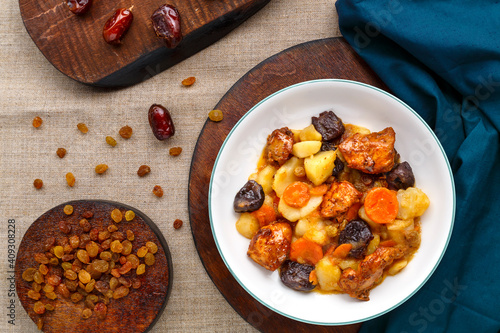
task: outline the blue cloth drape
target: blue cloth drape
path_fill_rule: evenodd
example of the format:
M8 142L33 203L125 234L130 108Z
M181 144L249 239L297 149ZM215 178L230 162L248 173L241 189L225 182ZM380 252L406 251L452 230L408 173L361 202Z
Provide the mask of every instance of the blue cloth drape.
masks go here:
M500 150L499 136L500 122L500 1L468 0L415 0L411 1L383 0L338 0L336 4L341 32L344 37L362 58L372 67L393 93L417 111L434 130L445 150L453 170L456 188L457 206L453 235L441 263L429 281L409 300L391 312L363 324L361 332L500 332Z

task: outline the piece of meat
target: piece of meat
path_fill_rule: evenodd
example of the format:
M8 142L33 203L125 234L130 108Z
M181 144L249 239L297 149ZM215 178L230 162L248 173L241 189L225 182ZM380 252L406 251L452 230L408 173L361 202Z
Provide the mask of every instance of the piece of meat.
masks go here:
M350 207L359 202L362 195L349 181L340 181L342 182L333 181L330 188L324 196L320 209L321 216L329 218L333 218L338 222L342 222L344 219Z
M294 142L293 134L288 127L282 127L284 128L274 130L269 136L267 140L266 154L269 162L276 162L280 165L284 164L289 158L291 156Z
M388 172L393 168L395 161L395 151L394 147L395 141L395 133L392 127L388 127L379 132L375 132L368 134L363 134L357 133L347 138L340 143L338 147L347 162L349 167L366 173L373 174Z
M247 253L255 262L267 269L273 271L277 269L286 259L290 251L292 236L292 230L289 224L284 222L279 222L273 224L267 225L261 228L252 239Z
M403 251L396 247L378 247L375 252L365 257L356 271L351 268L349 268L343 271L338 283L339 287L346 293L352 297L367 301L369 300L369 292L370 290L383 274L383 270L395 260L403 256Z

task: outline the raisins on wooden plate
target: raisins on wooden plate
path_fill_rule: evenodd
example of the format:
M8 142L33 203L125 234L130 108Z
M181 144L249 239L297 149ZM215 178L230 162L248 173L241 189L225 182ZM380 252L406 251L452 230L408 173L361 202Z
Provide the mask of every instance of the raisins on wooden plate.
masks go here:
M15 267L16 290L22 305L34 322L45 332L92 332L99 326L99 332L116 332L117 328L122 331L146 332L154 324L166 306L172 283L172 263L167 243L158 228L146 215L134 208L116 202L83 200L65 203L50 210L38 218L26 232L20 244ZM111 212L115 209L126 216L118 225L113 219ZM65 205L74 207L71 215L67 215L64 210ZM114 225L113 232L107 231L110 225ZM132 220L130 211L134 213Z

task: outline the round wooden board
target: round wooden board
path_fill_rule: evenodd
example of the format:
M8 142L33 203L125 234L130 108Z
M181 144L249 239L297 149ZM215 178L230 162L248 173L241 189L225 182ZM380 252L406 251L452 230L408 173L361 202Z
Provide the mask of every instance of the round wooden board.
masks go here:
M80 332L93 332L97 326L100 332L140 333L149 331L157 321L166 306L171 289L173 273L170 253L166 241L157 226L143 213L127 205L108 201L94 201L85 200L65 203L51 209L38 218L25 233L20 245L16 260L15 272L17 293L22 305L36 324L39 317L34 311L33 306L36 301L27 296L28 291L32 288L32 282L27 282L22 279L23 272L28 268L33 267L38 268L39 264L34 260L34 253L43 253L44 240L53 236L57 242L67 236L58 229L59 221L65 220L70 222L72 227L70 235L81 235L83 231L79 224L83 213L89 211L93 212L93 217L88 219L92 226L100 231L106 229L109 225L114 224L125 234L126 230L131 230L134 234L132 253L136 253L138 249L148 241L152 241L158 245L158 251L155 255L155 263L151 266L146 266L146 274L136 276L135 269L123 276L130 279L136 278L142 283L139 289L130 288L130 293L125 297L118 300L111 300L107 307L107 315L105 319L100 321L94 313L89 319L82 319L81 315L84 308L83 300L76 304L69 299L64 298L56 291L58 298L54 300L50 300L44 296L39 300L46 304L51 304L55 307L55 311L47 311L42 316L44 322L42 330L47 333ZM128 210L134 211L136 215L132 221L123 220L117 224L113 222L110 216L111 211L117 207L123 214ZM62 210L68 203L74 207L74 212L67 217Z
M211 230L208 211L208 195L211 173L217 155L226 137L238 120L258 102L264 98L281 89L300 82L317 79L332 78L360 81L387 90L386 86L354 51L343 38L330 38L308 42L295 46L271 57L259 64L240 79L226 94L214 108L224 111L224 120L218 123L207 121L200 135L193 156L189 184L189 210L192 232L199 255L209 275L219 290L236 311L249 323L263 332L309 332L356 332L361 324L345 326L320 326L308 324L290 319L274 312L261 304L249 295L232 276L219 254Z

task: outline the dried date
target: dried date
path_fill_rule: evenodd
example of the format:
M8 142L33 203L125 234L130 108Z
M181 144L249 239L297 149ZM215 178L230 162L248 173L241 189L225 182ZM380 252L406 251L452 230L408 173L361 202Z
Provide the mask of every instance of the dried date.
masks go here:
M163 39L165 43L168 48L174 48L182 41L183 35L182 37L180 15L178 11L174 6L165 4L155 10L151 17L152 22L154 30L157 36Z
M93 0L67 0L66 3L70 11L77 15L82 15L88 12L90 8L92 5Z
M131 26L133 19L133 15L130 9L120 8L107 20L104 26L103 31L103 37L105 41L109 44L115 45L120 44L122 39Z
M175 128L171 116L169 112L166 108L161 105L157 104L153 104L150 108L148 113L148 117L150 125L154 135L159 140L165 140L169 138L175 134Z

